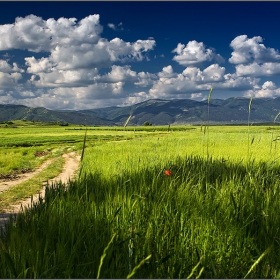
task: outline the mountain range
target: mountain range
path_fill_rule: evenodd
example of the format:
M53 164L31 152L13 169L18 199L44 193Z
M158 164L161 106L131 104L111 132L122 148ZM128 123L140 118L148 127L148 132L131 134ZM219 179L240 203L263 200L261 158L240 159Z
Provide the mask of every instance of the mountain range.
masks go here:
M116 106L103 108L76 111L72 110L63 111L59 110L51 110L41 107L33 108L21 105L5 104L0 105L0 122L16 120L23 120L52 122L69 123L83 125L104 126L123 125L131 114L131 118L128 125L143 125L146 121L153 125L162 125L203 124L209 121L209 124L248 124L249 108L250 99L246 98L237 97L225 99L212 99L208 105L208 100L202 101L196 101L189 99L179 99L171 100L153 99L129 106L119 107ZM274 99L270 98L263 98L253 99L250 111L250 123L273 123L275 118L280 111L280 97Z

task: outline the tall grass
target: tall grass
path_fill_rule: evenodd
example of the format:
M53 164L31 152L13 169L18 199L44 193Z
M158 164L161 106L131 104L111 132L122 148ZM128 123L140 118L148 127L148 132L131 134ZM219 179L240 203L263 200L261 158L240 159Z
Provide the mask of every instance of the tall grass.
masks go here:
M207 159L209 156L209 129L210 113L210 100L211 102L213 88L211 86L210 92L209 90L208 101L207 107L208 109L208 117L206 129L207 129Z
M135 172L124 172L115 177L105 178L98 171L83 175L78 181L70 182L68 190L61 184L46 189L46 201L37 203L30 212L18 216L16 226L9 224L7 234L1 237L2 243L0 269L0 276L6 278L26 276L32 278L96 278L127 278L132 272L136 278L183 278L192 277L213 278L240 278L246 275L255 278L268 278L276 276L280 268L278 260L279 246L278 240L280 219L278 212L280 193L279 169L264 162L254 164L255 172L253 176L247 172L246 166L209 158L207 162L202 158L197 156L189 156L164 163L172 166L172 177L165 176L161 166L147 167ZM135 267L151 255L135 272L129 270L130 257ZM129 256L128 247L131 238L131 232L133 232L133 254ZM203 188L207 179L209 183L208 189ZM210 170L208 179L205 174L206 169ZM103 250L107 247L105 257Z
M248 111L248 147L247 156L247 160L250 161L250 146L253 144L254 138L251 140L251 144L250 141L250 121L251 109L252 105L253 97L251 97L249 102Z
M280 274L280 265L278 260L279 250L279 229L280 217L278 213L280 197L280 173L277 161L271 162L267 160L269 149L270 132L265 128L249 128L256 133L255 147L250 152L255 161L251 161L249 170L246 159L247 141L247 128L230 128L226 134L224 129L212 127L209 133L209 153L207 157L199 151L201 132L193 131L165 134L157 134L153 137L136 138L123 142L110 142L88 143L83 159L84 167L76 181L70 181L68 185L58 184L50 186L46 189L45 203L41 200L29 211L19 215L16 222L10 221L6 234L1 233L0 260L0 277L6 278L169 278L273 278ZM166 176L163 171L168 168L172 171L171 176ZM259 152L259 147L263 147L263 154Z

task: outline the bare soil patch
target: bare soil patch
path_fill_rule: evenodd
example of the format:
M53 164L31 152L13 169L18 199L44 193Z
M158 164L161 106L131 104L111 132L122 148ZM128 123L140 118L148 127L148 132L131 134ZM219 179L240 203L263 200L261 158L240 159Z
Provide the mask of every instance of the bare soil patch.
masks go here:
M58 176L52 179L45 183L39 193L33 195L33 202L37 202L41 196L44 200L45 192L45 188L47 183L50 185L53 182L57 182L68 183L69 180L73 179L77 172L79 168L80 156L76 155L74 151L63 155L65 162L63 170ZM9 209L5 209L0 215L0 226L4 227L5 223L9 220L10 216L19 213L23 209L31 207L31 199L30 197L14 205L9 205L12 207ZM4 191L11 187L27 180L31 178L35 175L39 173L53 161L51 159L43 163L40 168L33 172L27 174L23 177L13 181L4 180L6 181L0 183L0 191Z
M35 157L40 157L45 156L49 153L48 152L44 151L36 151L34 154Z
M19 179L21 174L29 173L33 171L32 169L28 168L22 168L24 169L14 171L12 174L0 174L0 180L14 180Z
M34 171L28 172L21 174L15 174L15 176L11 175L6 178L3 176L5 178L1 178L0 183L0 192L2 192L10 188L11 187L21 183L31 178L35 175L39 173L49 165L52 161L52 159L48 159L50 160L45 161L39 168Z

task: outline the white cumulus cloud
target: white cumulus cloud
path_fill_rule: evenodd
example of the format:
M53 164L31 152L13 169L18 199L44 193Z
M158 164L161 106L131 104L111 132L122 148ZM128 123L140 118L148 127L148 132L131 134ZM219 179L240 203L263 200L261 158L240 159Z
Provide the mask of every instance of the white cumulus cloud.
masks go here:
M124 66L120 66L114 65L110 68L112 68L111 72L102 76L97 77L96 80L99 82L106 82L108 83L121 81L122 82L130 82L137 81L137 74L134 70L133 72L128 65Z
M122 105L125 106L127 106L142 102L149 99L150 98L149 94L146 94L148 93L141 91L143 92L138 92L133 94L126 98L125 99Z
M146 72L139 72L137 75L138 81L134 83L136 86L145 87L152 85L158 78L156 74L154 74Z
M241 64L236 66L236 71L237 75L242 76L268 76L279 75L280 73L280 63L276 62L275 63L271 62L270 62L259 64L255 62L252 63L247 65Z
M271 81L267 81L260 87L256 87L255 89L246 91L244 95L244 97L265 98L272 98L279 97L280 95L280 88L279 88Z
M22 78L22 74L20 73L8 73L0 72L0 87L1 89L6 88L12 88L18 85L19 80L23 79Z
M108 23L108 27L114 30L116 30L116 26L114 24L110 23Z
M87 69L71 70L56 70L56 69L52 71L47 73L43 72L41 72L31 76L30 81L33 85L39 88L42 87L78 87L94 83L94 80L98 73L97 69L85 70Z
M203 93L192 93L190 97L192 99L196 100L196 99L200 100L204 98L202 94Z
M172 52L178 53L175 55L173 59L181 65L186 66L192 65L206 61L210 61L216 58L220 61L224 60L223 59L220 55L216 55L214 51L212 49L206 48L203 42L198 42L194 40L193 41L189 41L187 45L180 43L177 46Z
M177 74L173 72L173 69L171 65L167 65L169 66L163 67L162 71L158 73L158 76L161 78L169 78L177 76L175 75Z
M237 64L245 64L255 62L259 63L280 61L280 55L279 51L272 48L266 47L263 43L263 37L257 36L250 38L246 35L240 35L235 38L230 44L233 50L231 58L229 60L230 63Z
M217 64L213 64L208 67L202 70L197 67L188 67L181 73L174 73L171 67L167 68L163 71L158 73L159 79L155 81L152 87L149 92L153 98L167 97L178 97L184 95L185 98L201 97L197 95L203 91L208 91L212 86L216 89L243 91L252 89L259 83L259 79L252 77L240 77L235 74L225 74L225 68L221 67ZM162 75L167 72L166 69L173 75L167 76Z
M77 18L60 18L57 20L51 18L45 21L40 17L33 15L29 15L23 18L19 17L16 18L15 23L11 24L0 25L0 35L1 39L0 44L0 50L19 49L26 49L33 52L50 51L55 48L56 45L64 46L71 45L79 45L82 43L88 43L92 44L97 42L103 29L99 22L99 15L91 15L77 22Z
M24 70L19 68L17 64L17 63L14 62L12 66L5 60L1 60L0 58L0 72L6 73L17 72L23 73L24 71Z

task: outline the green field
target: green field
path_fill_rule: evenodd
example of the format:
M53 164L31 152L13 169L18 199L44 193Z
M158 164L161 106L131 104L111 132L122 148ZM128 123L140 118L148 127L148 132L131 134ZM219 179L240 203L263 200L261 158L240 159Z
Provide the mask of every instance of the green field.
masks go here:
M40 201L28 212L19 215L17 221L8 224L6 233L2 232L0 242L0 278L177 278L278 278L280 274L279 251L280 234L279 230L280 186L279 151L280 128L276 126L206 126L125 127L104 127L66 126L14 122L14 124L0 127L1 140L0 157L0 174L7 175L22 171L26 168L34 169L49 157L56 158L68 151L85 152L78 178L67 186L60 184L47 187L45 202ZM38 152L45 152L45 156L37 157ZM0 193L0 204L3 198Z

